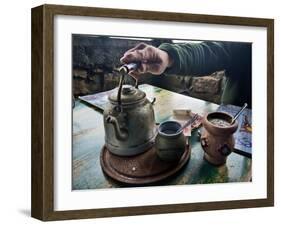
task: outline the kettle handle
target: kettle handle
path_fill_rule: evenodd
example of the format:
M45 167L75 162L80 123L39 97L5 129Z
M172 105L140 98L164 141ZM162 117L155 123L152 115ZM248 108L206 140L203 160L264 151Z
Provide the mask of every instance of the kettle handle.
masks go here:
M125 74L128 74L130 71L135 70L139 67L140 64L138 63L129 63L131 64L126 64L122 65L119 69L119 71L121 74L121 76L119 82L117 97L117 100L120 110L122 105L121 100L121 94L122 88L124 81ZM135 77L131 76L131 77L135 79L135 87L138 88L138 81Z
M124 80L124 75L126 74L122 73L121 76L120 80L119 81L118 91L117 95L117 99L119 110L121 106L122 106L121 99L121 93Z

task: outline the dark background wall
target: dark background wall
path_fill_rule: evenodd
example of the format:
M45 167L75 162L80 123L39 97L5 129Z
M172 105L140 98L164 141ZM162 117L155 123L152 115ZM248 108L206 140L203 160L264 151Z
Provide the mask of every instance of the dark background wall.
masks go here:
M138 44L140 40L133 40L118 38L112 38L105 36L73 35L72 41L73 89L73 94L75 97L83 95L91 94L108 90L115 88L118 85L119 75L113 70L121 65L119 60L128 49L132 48ZM148 74L140 76L139 84L146 83L161 87L173 91L198 98L214 102L219 103L222 91L224 87L224 72L223 71L208 75L203 75L199 77L194 77L191 75L180 76L176 75L168 75L155 76ZM171 43L173 40L161 39L152 39L151 41L140 41L158 47L162 43L167 42ZM127 75L126 83L133 84L134 80Z

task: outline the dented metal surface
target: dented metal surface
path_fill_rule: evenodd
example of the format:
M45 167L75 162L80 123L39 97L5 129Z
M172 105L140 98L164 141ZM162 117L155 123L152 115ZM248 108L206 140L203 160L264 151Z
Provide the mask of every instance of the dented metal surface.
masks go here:
M151 102L146 97L146 93L130 85L123 85L124 74L122 74L118 88L108 98L108 103L104 110L103 114L105 135L105 144L109 151L116 155L125 156L132 156L143 152L149 149L153 144L153 142L156 132L154 110Z

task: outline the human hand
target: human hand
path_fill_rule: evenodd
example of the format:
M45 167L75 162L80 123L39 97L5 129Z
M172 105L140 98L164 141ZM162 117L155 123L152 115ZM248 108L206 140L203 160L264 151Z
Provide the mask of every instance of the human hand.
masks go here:
M123 57L120 59L121 63L125 63L126 64L134 62L139 63L140 63L138 69L130 72L128 73L137 79L140 74L147 73L151 73L155 75L159 75L163 73L166 69L166 68L171 66L173 62L168 53L162 50L150 45L143 43L141 43L134 47L135 48L130 49L124 53Z

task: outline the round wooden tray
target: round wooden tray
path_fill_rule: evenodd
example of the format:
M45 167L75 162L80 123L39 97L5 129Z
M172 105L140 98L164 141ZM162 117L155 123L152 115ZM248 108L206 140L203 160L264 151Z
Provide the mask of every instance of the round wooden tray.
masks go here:
M189 145L186 146L186 149L180 160L176 162L168 162L162 161L157 155L154 146L147 151L138 155L129 157L119 156L112 154L104 145L101 152L100 160L102 169L107 175L116 180L123 183L135 185L140 185L149 184L160 181L167 178L171 176L181 169L187 162L189 160L191 151Z

